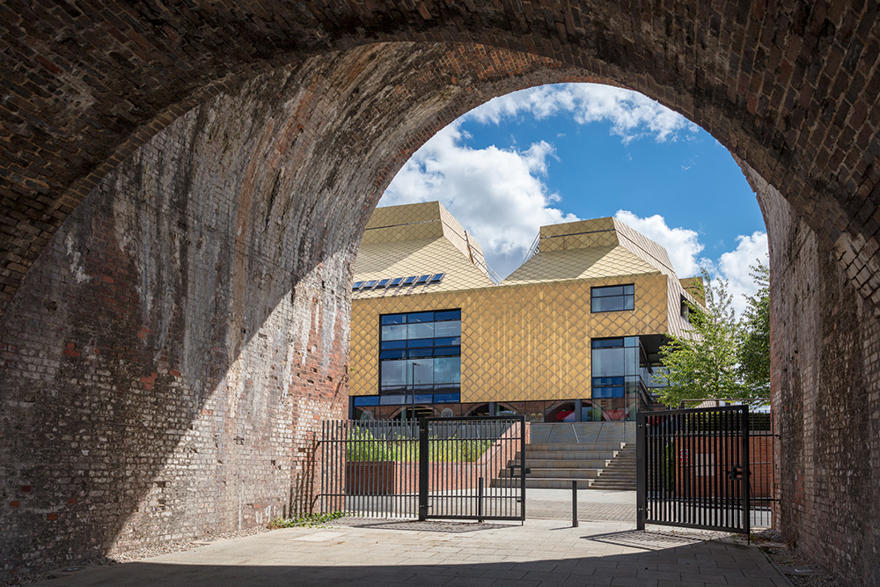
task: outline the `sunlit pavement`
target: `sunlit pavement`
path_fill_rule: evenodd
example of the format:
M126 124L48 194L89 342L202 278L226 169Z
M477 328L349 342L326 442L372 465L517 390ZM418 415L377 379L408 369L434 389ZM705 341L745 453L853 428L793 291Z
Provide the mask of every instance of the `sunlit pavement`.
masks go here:
M87 585L326 585L349 584L380 585L659 585L739 585L751 587L789 585L757 548L748 547L717 533L654 528L642 533L626 522L585 522L577 529L562 521L529 519L523 527L516 523L471 523L352 520L324 528L292 528L236 539L219 541L195 549L117 565L64 573L46 584Z

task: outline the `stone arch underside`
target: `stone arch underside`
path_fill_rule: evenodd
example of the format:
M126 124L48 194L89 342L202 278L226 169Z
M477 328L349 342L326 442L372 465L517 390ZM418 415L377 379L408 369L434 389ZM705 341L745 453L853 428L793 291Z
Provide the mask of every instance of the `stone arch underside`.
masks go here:
M62 6L34 14L27 5L3 5L7 87L0 111L6 131L0 139L2 210L0 393L3 403L2 559L5 569L90 556L259 524L287 508L306 508L313 493L314 434L320 418L344 413L350 262L363 224L386 184L410 154L444 124L490 97L544 82L597 80L638 89L700 123L733 152L759 196L770 233L773 267L774 389L782 433L781 526L788 539L855 581L877 582L880 516L880 457L877 383L876 275L877 33L876 7L856 3L827 7L684 4L675 8L617 4L524 4L522 15L485 7L467 11L425 1L415 10L254 14L121 8L123 20ZM365 44L365 39L419 42Z

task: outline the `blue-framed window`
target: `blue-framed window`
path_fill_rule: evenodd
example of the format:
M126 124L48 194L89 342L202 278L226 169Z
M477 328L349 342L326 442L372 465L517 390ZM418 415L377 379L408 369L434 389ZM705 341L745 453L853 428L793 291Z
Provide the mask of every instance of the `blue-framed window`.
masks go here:
M592 399L622 398L626 396L627 386L632 387L632 383L638 380L640 361L640 342L638 336L598 339L591 339Z
M461 309L444 310L382 315L380 319L380 348L379 353L380 395L395 395L411 393L424 394L435 392L452 393L460 390Z
M601 312L634 310L634 284L597 287L591 288L591 312L595 313Z

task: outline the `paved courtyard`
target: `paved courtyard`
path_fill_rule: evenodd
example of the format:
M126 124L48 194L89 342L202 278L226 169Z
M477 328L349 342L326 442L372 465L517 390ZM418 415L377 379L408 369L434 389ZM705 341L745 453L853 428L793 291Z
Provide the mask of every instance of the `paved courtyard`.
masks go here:
M60 574L46 585L90 586L95 585L277 585L606 585L658 586L663 585L738 585L752 587L789 585L758 549L725 540L724 535L657 528L648 532L637 532L630 522L585 522L577 529L555 520L528 520L525 525L357 520L329 527L284 529L231 540L222 540L195 549L112 566Z

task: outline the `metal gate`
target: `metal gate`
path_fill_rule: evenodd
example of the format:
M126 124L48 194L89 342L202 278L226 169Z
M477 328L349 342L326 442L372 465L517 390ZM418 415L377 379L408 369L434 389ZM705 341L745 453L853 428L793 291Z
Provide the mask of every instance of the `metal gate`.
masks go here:
M637 429L637 527L643 530L646 523L728 531L749 534L751 525L749 412L747 406L724 407L639 413Z
M417 421L361 421L347 420L323 422L319 456L321 463L321 491L319 505L322 512L341 511L354 516L389 518L507 520L525 520L525 457L526 429L524 417L493 417L427 418Z

